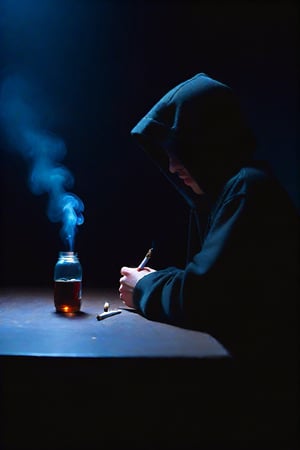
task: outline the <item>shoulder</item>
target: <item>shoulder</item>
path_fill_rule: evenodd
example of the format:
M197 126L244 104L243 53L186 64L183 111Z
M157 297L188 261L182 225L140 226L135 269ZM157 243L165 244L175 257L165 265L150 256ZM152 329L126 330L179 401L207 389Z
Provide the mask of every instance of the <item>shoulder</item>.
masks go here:
M271 209L277 216L278 212L278 208L283 211L287 209L291 211L291 201L287 193L271 171L266 168L253 164L241 168L225 183L219 196L212 209L212 213L218 213L230 205L235 205L245 211L255 211L255 215L259 213L263 215L270 214Z
M225 184L219 199L218 204L219 208L224 206L229 203L243 203L243 207L245 211L251 211L261 215L261 217L270 217L278 222L283 220L282 217L286 220L298 221L298 216L296 208L291 198L285 188L280 182L269 168L255 164L243 167Z
M223 200L227 200L236 196L243 196L260 195L264 193L270 195L275 194L275 192L283 189L279 182L274 176L271 171L261 167L253 165L254 166L247 166L243 167L231 178L226 183L223 190Z

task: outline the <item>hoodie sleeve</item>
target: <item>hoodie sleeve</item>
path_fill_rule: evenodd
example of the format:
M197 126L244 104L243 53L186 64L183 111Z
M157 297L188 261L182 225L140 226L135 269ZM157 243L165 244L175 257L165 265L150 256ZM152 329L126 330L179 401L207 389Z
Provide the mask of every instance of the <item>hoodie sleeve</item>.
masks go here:
M184 270L172 267L149 274L138 282L134 291L134 303L138 311L149 319L171 323L177 325L189 326L197 322L197 325L208 331L211 318L223 313L235 297L234 292L238 290L237 280L239 276L245 276L246 272L245 267L240 267L241 253L246 251L246 229L244 225L245 199L244 195L236 195L227 200L215 214L208 233L202 247L201 251L195 255L193 259ZM251 241L247 247L251 248ZM249 253L249 264L251 258Z

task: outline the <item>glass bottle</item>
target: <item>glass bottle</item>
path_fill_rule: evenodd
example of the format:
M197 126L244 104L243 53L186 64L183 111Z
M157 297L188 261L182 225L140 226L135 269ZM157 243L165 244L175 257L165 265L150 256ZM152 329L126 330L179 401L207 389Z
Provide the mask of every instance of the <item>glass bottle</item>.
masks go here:
M72 251L68 251L66 252L59 252L59 256L54 269L54 304L57 312L73 313L80 312L82 295L82 267L78 258L77 254Z

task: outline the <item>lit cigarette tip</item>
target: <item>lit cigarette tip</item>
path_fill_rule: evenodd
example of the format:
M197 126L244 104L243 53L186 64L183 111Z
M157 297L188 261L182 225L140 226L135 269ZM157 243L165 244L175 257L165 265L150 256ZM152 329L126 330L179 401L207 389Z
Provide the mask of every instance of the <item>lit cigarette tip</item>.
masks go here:
M147 253L146 256L148 258L150 258L152 255L153 248L150 248Z

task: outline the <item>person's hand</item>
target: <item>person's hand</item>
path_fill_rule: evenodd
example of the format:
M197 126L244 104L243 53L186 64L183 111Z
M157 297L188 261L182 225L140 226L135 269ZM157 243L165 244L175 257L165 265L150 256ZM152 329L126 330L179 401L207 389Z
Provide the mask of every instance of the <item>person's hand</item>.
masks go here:
M156 271L149 267L144 267L143 269L124 267L122 267L120 272L122 276L120 279L119 295L121 300L129 307L134 307L133 302L133 292L136 285L139 280L150 273Z

